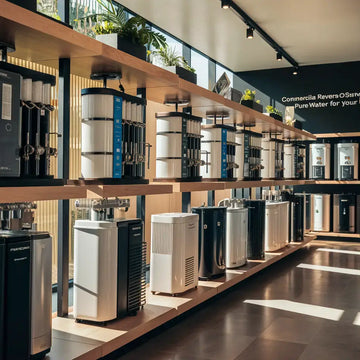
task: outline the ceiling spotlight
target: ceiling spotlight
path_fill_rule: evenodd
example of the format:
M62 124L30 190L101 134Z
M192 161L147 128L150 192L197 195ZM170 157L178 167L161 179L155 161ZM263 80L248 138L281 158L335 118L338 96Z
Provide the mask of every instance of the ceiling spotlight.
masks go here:
M278 52L277 51L276 57L277 61L282 61L282 54Z
M246 38L248 39L252 39L254 35L254 29L250 27L246 30Z
M299 70L298 67L294 67L293 70L293 75L298 75Z
M231 1L229 0L221 0L221 7L224 9L229 9L231 4Z

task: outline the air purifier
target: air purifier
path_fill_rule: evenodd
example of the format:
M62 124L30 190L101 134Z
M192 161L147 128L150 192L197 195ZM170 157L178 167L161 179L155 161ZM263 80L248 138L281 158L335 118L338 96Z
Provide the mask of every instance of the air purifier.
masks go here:
M340 143L335 145L335 154L334 158L335 164L335 179L344 180L357 180L358 178L359 151L359 143Z
M260 260L265 258L265 249L264 251L265 243L265 200L246 200L244 205L248 208L249 222L249 229L247 251L247 256L249 260Z
M117 265L118 243L118 230L116 222L108 221L76 220L74 227L74 315L75 319L95 322L106 322L117 318L117 279L118 269Z
M223 275L226 268L225 264L226 228L226 207L198 207L196 208L192 208L192 212L199 215L199 278L204 280L209 279Z
M234 170L239 165L235 163L235 151L236 147L235 138L235 127L227 125L217 124L212 125L201 125L201 158L204 164L201 168L201 175L204 179L215 180L236 180Z
M244 205L243 200L233 199L226 199L219 202L219 206L227 206L226 219L226 250L225 263L227 268L236 268L245 265L247 261L248 226L248 210Z
M309 179L316 179L323 180L330 179L330 161L331 145L326 143L317 143L313 144L310 144L309 159Z
M170 112L166 113L156 113L157 128L156 143L156 178L159 179L197 181L201 180L200 174L201 156L201 124L202 118L185 113L179 112Z
M196 287L198 283L199 237L199 215L186 213L168 213L152 215L151 221L151 238L150 283L150 289L153 293L158 292L172 294L179 294Z
M314 231L326 232L330 231L330 194L311 194L311 229Z
M355 233L356 229L356 210L357 196L354 194L333 194L333 226L334 232L342 233L340 232L349 233Z
M146 244L143 239L143 221L140 219L123 219L121 220L115 220L118 230L118 242L117 265L117 317L119 318L128 315L133 315L142 308L146 300L145 286L146 264Z
M262 149L261 150L262 163L261 176L264 179L275 179L275 148L276 146L275 139L271 139L269 134L264 134L264 137L262 138L261 145Z

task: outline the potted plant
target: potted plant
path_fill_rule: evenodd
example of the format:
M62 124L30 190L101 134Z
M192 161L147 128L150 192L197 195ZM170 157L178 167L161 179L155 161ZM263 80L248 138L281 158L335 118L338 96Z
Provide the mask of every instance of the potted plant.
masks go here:
M283 117L281 112L274 107L270 105L269 104L266 108L266 112L265 114L270 116L277 120L282 122L283 121Z
M240 103L243 105L253 109L262 113L263 111L263 107L260 103L260 100L255 101L256 90L252 90L246 89L243 95L242 96Z
M167 46L161 47L157 50L153 52L154 60L159 60L160 66L168 70L177 74L181 78L191 82L195 84L197 83L197 76L195 73L195 69L189 65L184 57L178 54L175 48Z
M99 13L88 15L78 20L86 22L93 21L97 22L93 28L97 40L144 60L146 60L147 52L145 45L151 45L157 49L161 47L166 47L166 38L159 33L152 31L147 25L145 19L139 16L135 16L127 18L124 8L119 5L114 5L111 1L101 0L97 0L103 11Z

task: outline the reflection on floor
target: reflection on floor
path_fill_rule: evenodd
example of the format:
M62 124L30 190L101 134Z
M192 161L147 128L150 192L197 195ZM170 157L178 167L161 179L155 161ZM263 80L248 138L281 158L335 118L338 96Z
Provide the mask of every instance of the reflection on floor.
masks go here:
M179 359L265 360L360 360L360 277L350 274L355 270L360 269L360 244L316 241L309 249L303 249L279 263L242 283L233 290L212 301L179 322L140 344L122 356L115 357L123 360L140 359ZM314 270L311 265L326 267L327 271ZM351 273L345 273L336 269L349 269ZM316 251L325 247L328 251ZM310 266L298 267L299 263ZM336 271L328 271L331 267Z

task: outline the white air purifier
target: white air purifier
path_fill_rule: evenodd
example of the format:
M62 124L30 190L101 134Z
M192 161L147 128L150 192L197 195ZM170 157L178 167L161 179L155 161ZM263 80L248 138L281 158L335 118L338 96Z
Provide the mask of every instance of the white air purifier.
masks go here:
M196 287L198 283L198 250L199 242L198 238L199 234L199 215L186 213L166 213L162 214L152 215L151 221L152 223L151 238L150 283L150 289L152 293L157 292L171 294L179 294Z
M106 322L117 318L117 264L118 242L118 228L116 222L106 221L80 220L76 220L74 228L74 316L76 320L82 320L96 322Z
M330 208L331 194L311 194L311 228L313 231L330 232Z
M289 202L270 202L266 201L265 222L265 251L275 251L280 249L286 246L288 242L289 236Z

